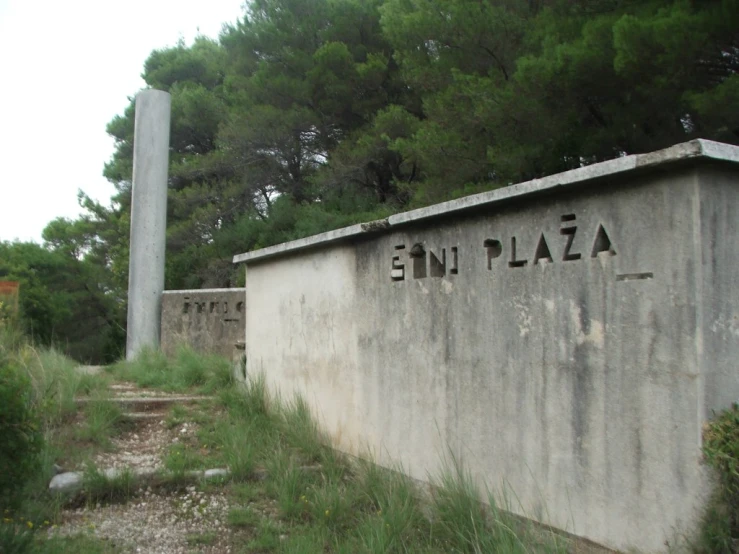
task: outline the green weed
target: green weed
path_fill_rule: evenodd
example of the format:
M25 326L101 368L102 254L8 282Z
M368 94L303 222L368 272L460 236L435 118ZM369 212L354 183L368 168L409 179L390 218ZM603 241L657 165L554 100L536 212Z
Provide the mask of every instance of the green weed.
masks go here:
M218 537L218 536L215 532L209 531L211 532L207 532L195 534L190 534L186 537L186 541L188 545L193 546L202 546L211 545L215 543Z
M272 415L270 411L271 399L267 389L265 377L260 375L248 380L244 384L228 388L223 390L220 395L221 402L228 410L231 415L237 419L242 420L246 420L260 416L264 417Z
M265 488L263 483L255 482L245 482L241 483L234 483L230 488L230 494L234 501L239 504L247 504L260 498L265 496Z
M280 546L282 531L278 523L266 518L260 520L255 532L255 538L247 544L248 552L267 552L276 550Z
M176 477L181 477L186 471L200 469L207 469L208 464L206 459L201 453L185 444L179 443L171 446L164 460L164 467Z
M30 554L116 554L122 552L120 548L108 541L84 534L79 534L67 537L37 538L36 542Z
M135 489L135 477L131 471L127 469L116 471L109 475L101 471L89 462L83 474L83 487L86 494L86 498L89 504L94 504L98 502L124 502L128 500L133 496Z
M244 527L253 528L258 526L261 518L255 511L249 508L238 507L230 509L227 517L228 525L235 527Z
M172 429L176 427L189 420L189 413L187 409L183 406L179 404L174 404L171 408L169 413L165 421L165 424L168 429Z
M267 484L269 490L276 499L282 517L289 519L300 519L303 514L308 511L310 507L306 499L307 489L309 484L306 474L297 466L293 457L288 450L280 449L267 461L267 469L269 477Z
M243 481L249 479L254 471L256 454L255 450L255 446L252 441L251 424L247 423L240 425L235 425L227 423L221 425L217 432L219 447L221 450L222 458L230 470L232 479L236 481Z

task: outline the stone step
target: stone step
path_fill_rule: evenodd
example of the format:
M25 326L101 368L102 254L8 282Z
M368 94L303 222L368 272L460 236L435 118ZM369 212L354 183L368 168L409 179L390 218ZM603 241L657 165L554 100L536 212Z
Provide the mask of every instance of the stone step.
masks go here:
M165 412L128 412L123 414L124 419L135 421L165 420L168 414Z
M139 485L154 486L166 484L175 476L166 470L127 468L108 468L100 471L106 478L111 479L119 477L128 471L133 481ZM56 494L68 495L80 492L83 486L84 475L82 471L63 471L56 474L51 480L49 486L49 491ZM196 482L204 480L225 479L230 476L230 470L226 468L215 468L206 470L193 470L187 471L182 475L176 476L182 481ZM261 468L257 468L252 471L250 478L256 481L265 481L269 476L268 470ZM321 472L322 465L311 465L298 467L301 472L310 473Z
M116 383L109 386L109 390L116 392L122 392L135 391L139 390L136 384L130 383Z
M84 484L84 473L79 471L60 473L54 476L49 483L49 491L53 494L69 496L81 492ZM167 472L149 469L128 469L129 474L134 483L140 486L156 486L169 483L167 482L175 476ZM180 481L195 482L204 480L223 479L230 477L230 471L226 468L215 468L207 470L194 470L188 471L178 477ZM126 470L119 468L108 468L101 471L102 475L109 479L114 479L124 475Z
M112 402L119 404L122 408L131 412L147 412L164 409L174 404L190 404L203 401L213 400L214 396L186 395L179 396L132 396L128 397L114 396L108 399ZM97 401L97 399L89 398L76 398L76 403L80 406Z

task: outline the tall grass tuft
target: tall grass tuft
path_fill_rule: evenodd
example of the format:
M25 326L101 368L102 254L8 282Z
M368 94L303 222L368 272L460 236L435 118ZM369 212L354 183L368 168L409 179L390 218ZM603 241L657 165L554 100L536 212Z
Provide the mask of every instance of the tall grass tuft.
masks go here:
M212 393L229 387L233 380L231 365L228 361L220 357L196 352L190 347L186 345L180 345L177 350L175 357L171 359L159 351L151 349L143 349L134 360L121 362L115 365L112 370L114 374L121 378L133 381L139 386L149 388L158 388L169 391L185 391L196 389L204 393Z
M135 477L129 469L125 469L107 474L101 471L94 465L90 463L87 466L83 474L83 485L88 503L93 505L98 502L124 502L128 500L133 496L135 489Z
M435 534L448 551L478 554L490 552L506 554L522 554L532 552L564 552L564 545L553 533L540 530L537 534L530 523L514 516L508 511L499 508L495 495L487 490L487 506L482 503L480 493L470 472L464 469L458 458L450 454L440 475L433 482L434 487L431 517Z
M123 414L119 405L111 401L105 394L100 394L89 402L85 404L83 411L85 415L85 424L77 430L77 437L82 440L87 441L107 449L111 446L110 438L116 435L120 432L123 421Z
M294 520L301 519L304 513L309 510L307 498L308 479L306 475L295 462L291 453L287 450L280 448L267 460L266 465L269 476L268 489L276 499L282 517Z
M254 422L248 422L236 425L226 421L217 427L216 434L222 449L223 459L230 471L231 479L235 481L245 481L251 477L255 468L257 443L253 440L256 435L252 430L254 426Z
M220 394L221 401L226 407L232 416L239 419L251 419L257 417L271 417L270 409L271 399L267 388L265 376L261 374L252 378L248 379L245 383L222 390Z
M402 472L402 468L388 470L366 461L360 461L356 479L358 490L366 501L366 509L368 516L357 531L361 544L368 552L418 551L423 549L419 542L431 536L430 522L424 516L419 496L416 487L409 477Z
M279 413L282 425L282 432L288 442L293 446L300 449L306 458L305 462L316 462L321 460L322 455L327 447L328 439L321 431L313 416L307 403L301 396L295 395L293 399L280 407Z

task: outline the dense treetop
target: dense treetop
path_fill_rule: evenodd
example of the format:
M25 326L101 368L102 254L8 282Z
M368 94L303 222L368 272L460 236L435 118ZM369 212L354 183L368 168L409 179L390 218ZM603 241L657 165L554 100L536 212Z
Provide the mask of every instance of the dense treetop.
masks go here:
M150 53L141 74L148 86L172 93L172 107L166 283L168 288L217 287L235 285L239 275L230 262L234 254L469 193L490 189L620 156L654 150L698 137L739 143L739 0L250 0L237 24L225 26L218 42L204 37ZM116 149L104 172L117 191L109 208L80 195L87 214L76 221L55 220L45 229L45 255L29 246L4 244L22 262L0 262L0 274L20 275L38 259L85 276L90 311L98 305L106 334L119 339L126 291L134 110L133 99L127 110L110 121L107 131L116 139ZM74 317L82 317L80 304L70 297L62 302ZM75 295L57 281L57 289Z

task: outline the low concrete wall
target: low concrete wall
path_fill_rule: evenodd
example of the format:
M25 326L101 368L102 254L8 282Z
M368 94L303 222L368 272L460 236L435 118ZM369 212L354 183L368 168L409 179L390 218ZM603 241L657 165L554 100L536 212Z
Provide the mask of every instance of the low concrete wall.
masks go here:
M449 449L481 483L494 488L506 487L514 496L513 511L616 549L661 552L695 530L710 486L700 452L702 426L711 413L739 399L739 274L735 271L739 253L739 149L706 141L694 141L659 152L620 159L242 255L233 260L247 263L247 373L264 372L271 387L305 396L340 450L360 455L370 452L381 465L401 464L417 480L438 473Z
M219 354L230 359L234 356L235 344L244 341L245 311L245 288L233 288L231 289L205 289L165 291L162 297L161 332L161 348L167 355L172 355L178 344L186 343L198 352Z

